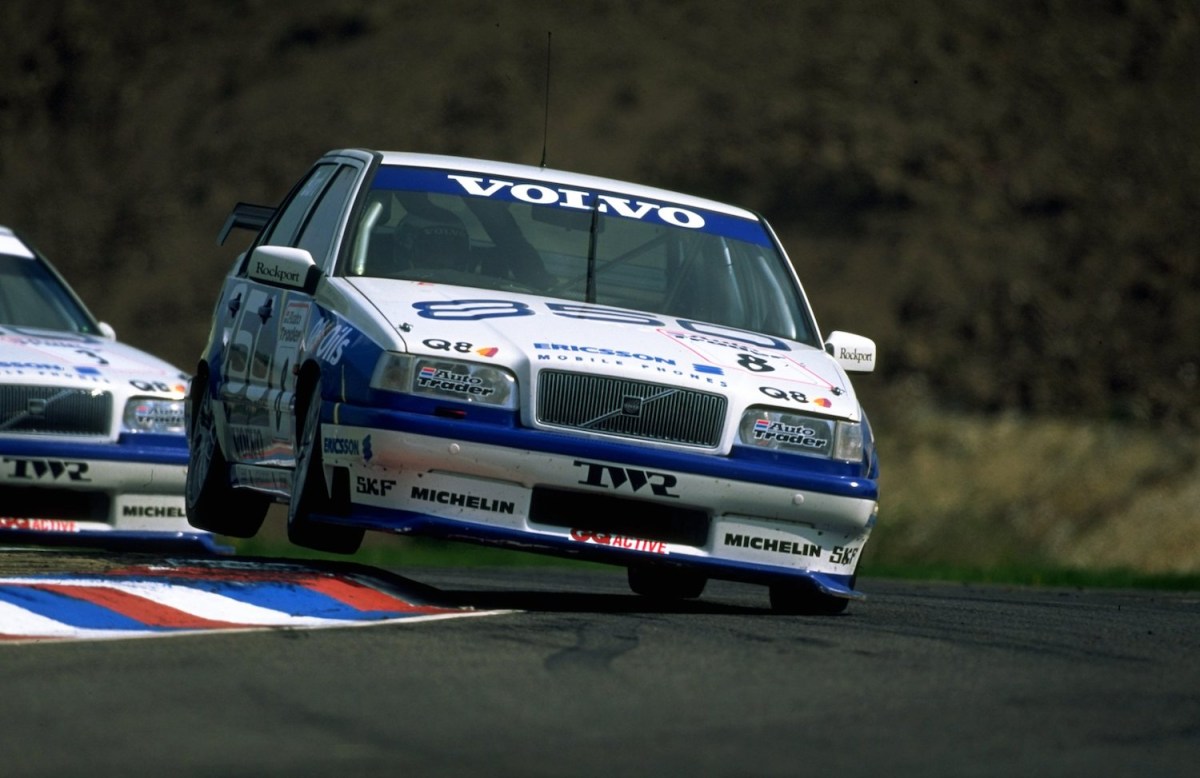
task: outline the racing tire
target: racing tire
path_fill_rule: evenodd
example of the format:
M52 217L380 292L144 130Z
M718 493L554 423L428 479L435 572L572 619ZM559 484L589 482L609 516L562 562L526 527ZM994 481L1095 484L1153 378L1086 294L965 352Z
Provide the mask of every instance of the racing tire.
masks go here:
M850 602L849 598L839 597L823 593L815 585L787 583L771 585L769 589L770 605L775 612L788 615L837 615L843 613Z
M629 587L635 593L641 596L657 600L670 600L695 599L701 596L707 583L707 578L701 574L688 570L642 566L629 566L627 570Z
M189 431L189 458L185 488L185 508L188 523L196 528L227 536L246 538L253 537L260 529L271 502L270 497L250 491L233 488L230 481L228 463L223 453L216 433L213 409L207 397L188 398L192 409L192 421ZM191 384L202 393L205 382L199 375Z
M361 545L365 532L363 528L314 521L309 518L314 513L330 514L339 512L326 487L322 454L320 446L320 420L321 402L319 383L314 385L303 410L303 420L297 430L297 444L295 450L295 467L287 517L287 532L290 542L310 549L339 554L354 554Z

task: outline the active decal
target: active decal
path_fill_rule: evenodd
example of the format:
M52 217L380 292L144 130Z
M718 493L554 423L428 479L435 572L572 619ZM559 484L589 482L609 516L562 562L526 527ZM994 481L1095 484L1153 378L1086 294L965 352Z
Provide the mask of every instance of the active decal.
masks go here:
M590 543L628 550L639 551L662 555L669 555L666 542L655 541L612 533L595 532L573 528L570 532L570 538L574 541Z
M74 533L79 531L79 524L73 520L53 519L0 517L0 529L26 530L33 531L62 532Z

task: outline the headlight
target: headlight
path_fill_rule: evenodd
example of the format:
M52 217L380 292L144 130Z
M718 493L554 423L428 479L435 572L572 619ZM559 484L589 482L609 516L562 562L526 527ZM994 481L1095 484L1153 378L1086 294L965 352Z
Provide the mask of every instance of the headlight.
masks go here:
M123 432L131 433L183 434L185 429L185 403L180 400L169 400L145 398L133 398L126 402L123 418Z
M783 452L849 461L860 461L863 457L864 436L861 423L835 420L761 408L751 408L745 412L739 426L739 436L742 443Z
M508 370L494 366L471 362L386 353L379 359L371 381L371 387L386 391L410 393L466 403L476 403L510 409L517 408L516 379Z

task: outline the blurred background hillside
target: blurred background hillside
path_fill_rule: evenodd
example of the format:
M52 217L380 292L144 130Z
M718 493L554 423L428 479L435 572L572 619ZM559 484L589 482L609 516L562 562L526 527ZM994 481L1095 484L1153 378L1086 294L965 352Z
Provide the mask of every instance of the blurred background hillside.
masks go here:
M848 329L878 341L880 371L856 381L877 430L884 462L883 514L865 563L914 560L973 566L1036 564L1200 572L1200 68L1200 6L1193 0L883 1L679 2L414 2L233 0L190 3L78 0L7 0L0 8L0 222L21 231L56 262L99 317L113 324L122 338L191 370L205 340L217 289L239 246L215 247L216 233L236 200L275 204L318 154L342 145L450 153L537 164L542 156L548 32L552 33L548 165L689 191L761 210L780 232L825 331Z

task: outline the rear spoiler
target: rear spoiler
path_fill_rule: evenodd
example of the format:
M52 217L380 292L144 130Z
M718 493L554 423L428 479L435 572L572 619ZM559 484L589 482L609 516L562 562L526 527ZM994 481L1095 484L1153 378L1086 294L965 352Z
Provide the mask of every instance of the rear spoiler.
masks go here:
M235 228L248 229L257 232L261 231L270 221L277 209L272 206L257 205L243 202L239 202L234 207L224 224L218 236L217 242L219 246L224 244L230 232Z

